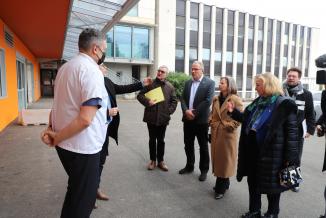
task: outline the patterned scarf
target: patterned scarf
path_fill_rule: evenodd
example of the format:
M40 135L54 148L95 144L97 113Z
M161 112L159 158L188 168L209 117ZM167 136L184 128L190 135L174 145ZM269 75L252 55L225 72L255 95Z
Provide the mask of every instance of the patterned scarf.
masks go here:
M263 97L259 97L257 101L255 101L248 106L248 110L252 115L250 121L247 126L248 129L251 129L253 125L256 121L262 114L266 108L270 105L274 103L279 95L271 95L273 96Z

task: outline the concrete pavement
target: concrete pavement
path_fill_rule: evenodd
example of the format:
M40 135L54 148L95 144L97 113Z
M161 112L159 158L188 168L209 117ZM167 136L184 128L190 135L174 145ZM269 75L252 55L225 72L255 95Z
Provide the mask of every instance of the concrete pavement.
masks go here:
M136 101L119 100L118 104L120 109L121 121L119 132L119 147L111 139L110 143L110 155L104 169L101 186L102 190L109 194L110 200L106 202L98 201L99 209L93 210L92 217L96 218L113 217L218 217L237 217L248 211L248 192L245 178L240 184L232 177L230 189L222 200L214 200L212 187L215 183L215 179L210 172L206 182L198 182L199 171L198 166L199 148L196 144L196 167L193 174L185 175L179 175L178 170L184 167L186 159L184 151L180 104L172 119L166 133L166 145L165 160L169 168L169 172L164 172L157 169L149 172L146 168L149 159L147 126L142 122L143 106ZM54 149L46 147L39 139L40 133L46 126L29 126L25 127L12 124L0 133L0 218L59 217L67 182L67 177ZM303 176L305 180L299 193L287 192L281 195L281 217L298 217L303 218L318 217L324 209L323 191L326 182L326 174L321 173L322 162L324 149L324 138L313 137L305 141L303 160ZM39 103L34 105L33 108L42 108L50 106L51 99L42 99ZM266 196L262 196L263 206L262 211L265 212L267 207Z

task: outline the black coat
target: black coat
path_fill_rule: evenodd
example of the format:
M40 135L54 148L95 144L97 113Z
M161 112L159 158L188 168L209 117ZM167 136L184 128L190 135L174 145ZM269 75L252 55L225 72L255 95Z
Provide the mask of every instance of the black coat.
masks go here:
M111 107L117 107L116 96L118 94L122 94L134 92L142 89L143 87L142 83L140 82L132 84L126 85L118 85L112 82L109 78L105 77L104 78L105 86L107 91L110 98ZM116 116L114 116L107 129L107 138L108 139L109 136L114 139L118 145L118 131L120 120L120 118L119 111ZM108 140L107 140L106 140L103 146L103 149L108 149Z
M231 114L232 118L243 123L241 130L239 145L238 164L237 177L238 181L241 181L242 177L247 176L251 166L249 164L253 158L256 158L256 169L255 173L257 177L258 191L264 194L279 193L285 190L280 184L279 179L279 171L285 167L285 163L288 162L295 165L298 161L298 132L296 115L297 111L297 108L294 101L286 97L280 96L278 98L270 119L266 124L267 130L266 136L262 144L258 144L259 150L257 157L253 157L254 155L249 152L251 144L250 144L246 130L246 125L248 121L250 113L246 107L244 114L236 110Z
M160 81L160 80L156 78L151 85L148 86L141 90L138 95L137 98L140 103L145 106L143 121L150 124L158 126L167 125L169 124L170 117L171 113L172 115L176 109L177 105L177 99L175 91L175 89L172 84L167 81ZM149 99L145 97L145 93L146 93L151 90L156 88L161 86L164 97L164 101L155 104L151 106L149 104Z
M316 124L319 125L324 125L326 128L326 91L325 89L322 93L321 104L322 113L318 120ZM326 171L326 142L325 144L325 148L324 161L322 171Z
M215 85L214 81L204 76L199 85L194 99L193 106L195 118L193 121L188 121L185 117L185 111L189 109L189 105L190 95L192 83L192 79L186 81L181 99L180 100L183 113L183 117L182 121L187 122L193 122L197 124L207 124L208 122L208 118L210 110L210 108L214 94Z

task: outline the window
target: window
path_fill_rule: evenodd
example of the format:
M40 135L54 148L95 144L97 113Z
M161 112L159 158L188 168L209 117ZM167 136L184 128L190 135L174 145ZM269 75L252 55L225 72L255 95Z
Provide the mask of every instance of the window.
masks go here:
M118 57L127 58L131 58L131 27L123 26L115 26L114 30L115 32L114 42L115 46L115 56Z
M144 28L133 28L133 38L132 57L138 59L148 59L149 57L149 30Z
M2 97L6 96L6 86L5 69L4 52L4 50L0 49L0 97Z
M130 26L122 26L116 25L113 29L106 34L107 38L107 51L108 57L128 58L141 59L149 59L149 29L145 28Z
M138 15L138 4L136 4L133 8L129 10L129 12L125 15L130 16L137 17Z

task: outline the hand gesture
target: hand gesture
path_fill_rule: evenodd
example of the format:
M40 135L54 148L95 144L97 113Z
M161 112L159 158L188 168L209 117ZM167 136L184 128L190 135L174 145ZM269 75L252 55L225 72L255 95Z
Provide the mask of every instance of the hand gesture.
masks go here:
M109 116L113 116L112 117L117 115L118 111L119 113L118 107L113 107L115 108L110 108L109 111Z
M152 79L153 78L148 77L144 78L143 83L144 86L147 86L152 84Z
M227 103L227 108L228 112L232 113L235 107L235 105L233 101L229 100Z
M193 113L193 112L194 111L189 109L185 111L185 115L187 120L194 120L195 116Z

